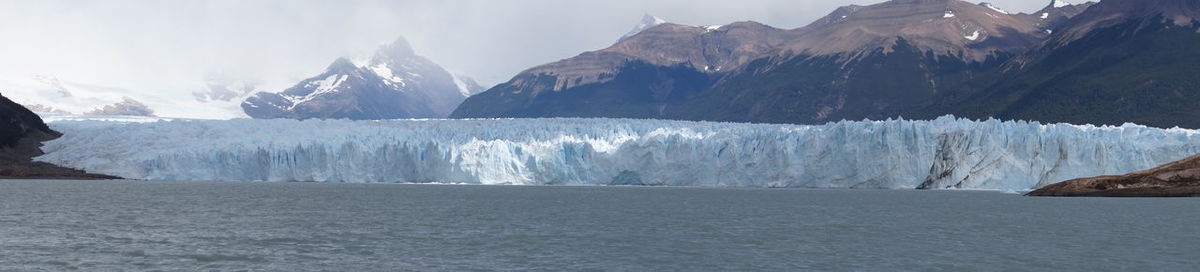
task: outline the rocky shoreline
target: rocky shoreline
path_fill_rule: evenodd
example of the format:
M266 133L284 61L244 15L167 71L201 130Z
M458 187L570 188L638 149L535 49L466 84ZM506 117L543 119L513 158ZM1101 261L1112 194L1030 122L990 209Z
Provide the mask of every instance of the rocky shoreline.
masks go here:
M0 167L0 179L59 179L82 180L113 180L122 178L108 175L87 173L85 171L67 168L43 162L4 162Z
M1153 169L1117 176L1106 176L1076 179L1050 185L1026 194L1029 196L1052 197L1200 197L1200 154L1182 160L1166 164Z

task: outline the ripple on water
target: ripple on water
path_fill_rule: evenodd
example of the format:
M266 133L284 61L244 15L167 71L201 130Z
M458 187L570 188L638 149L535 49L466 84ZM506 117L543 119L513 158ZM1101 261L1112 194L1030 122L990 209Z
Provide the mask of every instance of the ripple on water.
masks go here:
M1194 253L1200 248L1199 225L1190 220L1200 201L1188 199L1037 199L992 192L952 192L601 187L527 187L265 183L261 184L45 181L0 181L0 270L261 270L284 271L331 270L364 271L423 270L676 270L694 271L789 270L1074 270L1078 271L1187 270L1200 265Z

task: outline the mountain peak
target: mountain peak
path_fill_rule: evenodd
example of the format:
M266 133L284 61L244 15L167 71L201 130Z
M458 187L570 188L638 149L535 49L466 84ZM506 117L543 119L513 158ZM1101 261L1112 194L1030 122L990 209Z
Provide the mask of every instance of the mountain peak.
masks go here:
M352 62L352 61L344 57L342 57L337 59L332 63L328 66L327 71L329 72L342 73L353 71L359 68Z
M847 20L851 16L856 12L864 8L864 6L856 5L848 5L839 7L829 14L809 24L806 28L814 28L831 24Z
M404 37L400 37L390 43L382 45L376 52L376 57L385 57L387 58L413 56L415 52L408 41Z
M667 21L655 16L649 14L645 14L639 23L629 32L620 38L617 42L623 41L631 37L640 33L645 30L662 24L667 23Z

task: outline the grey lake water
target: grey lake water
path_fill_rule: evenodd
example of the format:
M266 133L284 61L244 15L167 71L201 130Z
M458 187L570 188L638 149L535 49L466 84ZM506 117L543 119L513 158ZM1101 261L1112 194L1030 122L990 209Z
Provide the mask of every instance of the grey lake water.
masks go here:
M282 183L175 183L128 181L0 181L0 271L70 271L154 270L175 271L403 271L546 270L651 271L839 270L1002 271L1055 270L1082 271L1200 270L1200 223L1196 216L1200 199L1158 199L1032 198L993 192L850 190L734 189L636 187L556 187Z

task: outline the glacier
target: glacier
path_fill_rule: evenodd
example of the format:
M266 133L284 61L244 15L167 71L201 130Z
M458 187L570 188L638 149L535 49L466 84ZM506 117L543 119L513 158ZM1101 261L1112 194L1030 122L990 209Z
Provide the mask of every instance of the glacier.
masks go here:
M822 125L786 125L619 119L502 119L358 121L340 120L145 120L134 122L56 118L49 125L66 136L46 143L40 161L133 179L175 181L283 181L545 185L657 185L678 186L903 189L923 188L950 189L1027 190L1073 178L1124 173L1145 169L1200 153L1200 135L1196 130L1154 128L1136 125L1110 126L1043 124L1036 122L962 119L949 116L931 120L844 121Z

